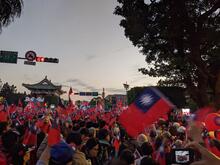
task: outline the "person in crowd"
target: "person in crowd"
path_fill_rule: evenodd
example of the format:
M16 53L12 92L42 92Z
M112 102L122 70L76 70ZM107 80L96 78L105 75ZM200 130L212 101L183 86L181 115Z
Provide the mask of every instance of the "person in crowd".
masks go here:
M126 149L124 150L123 150L121 154L119 156L119 160L126 162L126 164L131 165L135 165L135 159L132 151Z
M96 129L93 127L91 127L87 130L89 130L89 137L92 138L96 138Z
M48 142L48 138L46 134L43 140L39 146L37 150L37 151L36 155L38 159L39 159L41 155L44 151L47 146Z
M149 158L151 158L152 160L153 149L152 145L148 142L144 142L141 146L140 150L141 152L141 157L140 158L135 160L135 164L138 165L142 164L141 163L141 160L146 157Z
M80 131L81 136L82 140L82 143L84 146L89 138L89 132L88 128L82 128Z
M61 143L55 145L51 147L50 152L50 156L49 165L71 165L73 160L74 151L68 144L63 141L59 142Z
M98 133L99 143L99 149L98 158L101 164L103 164L108 161L111 160L112 148L111 144L108 142L110 142L110 138L109 131L106 129L100 129Z
M76 132L72 132L67 136L66 141L72 148L75 152L74 152L72 160L74 165L91 165L90 161L87 160L85 155L86 154L81 151L82 145L82 141L81 134Z
M186 147L189 148L187 147L191 147L198 150L201 154L202 155L202 159L198 161L196 161L190 164L193 165L209 165L207 164L215 165L219 165L220 163L220 157L218 157L213 154L209 151L203 146L196 141L192 141L194 142L190 142L189 145L188 143Z
M159 163L158 163L150 157L145 157L141 160L140 165L159 165Z
M52 146L51 147L47 146L41 155L39 159L36 164L37 165L72 165L72 158L74 154L74 152L73 150L66 142L62 141L61 142Z
M94 138L91 138L87 140L85 147L86 158L90 160L91 160L91 164L94 165L101 165L98 161L97 157L98 155L99 148L99 144L98 140Z
M63 137L66 138L71 131L72 130L72 126L70 122L69 121L65 121L64 124L61 125L61 128L63 129L61 129Z
M0 122L0 136L5 132L10 129L8 122Z
M137 140L138 146L141 147L143 143L148 142L148 139L146 135L142 133L143 134L138 135Z
M1 137L1 141L2 143L0 147L0 157L8 164L18 165L23 164L23 157L25 154L26 149L25 148L20 142L19 144L19 134L15 131L9 130L5 132L4 132Z

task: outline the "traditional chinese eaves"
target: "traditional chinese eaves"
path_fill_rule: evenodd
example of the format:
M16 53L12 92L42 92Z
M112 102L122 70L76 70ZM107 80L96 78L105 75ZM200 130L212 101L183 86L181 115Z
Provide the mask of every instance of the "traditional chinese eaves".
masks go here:
M31 91L32 94L41 94L56 95L60 95L64 93L65 93L62 89L61 90L62 86L58 86L53 84L50 80L47 79L47 75L43 80L38 83L34 84L23 84L25 83L21 84L26 88Z

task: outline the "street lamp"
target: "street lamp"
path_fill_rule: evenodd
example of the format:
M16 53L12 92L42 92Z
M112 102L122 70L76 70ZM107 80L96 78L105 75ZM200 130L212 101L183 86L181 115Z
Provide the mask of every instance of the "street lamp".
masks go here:
M127 82L123 84L124 87L126 91L127 92L129 88L129 84L128 86Z
M127 97L128 93L129 85L128 86L127 82L123 84L124 87L126 91L126 97L127 103L124 105L127 105L128 101L128 95Z

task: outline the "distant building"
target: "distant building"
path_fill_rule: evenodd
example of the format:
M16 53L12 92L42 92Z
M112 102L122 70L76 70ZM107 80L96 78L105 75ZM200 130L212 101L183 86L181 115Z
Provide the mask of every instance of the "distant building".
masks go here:
M31 94L42 95L52 95L59 96L66 92L62 90L62 86L58 86L53 84L50 79L49 81L47 78L47 75L43 80L38 83L34 84L23 84L25 83L21 84L26 88L31 91Z
M122 106L126 106L127 104L127 99L126 95L120 94L112 94L114 95L109 95L104 98L107 100L114 106L120 103L122 103Z

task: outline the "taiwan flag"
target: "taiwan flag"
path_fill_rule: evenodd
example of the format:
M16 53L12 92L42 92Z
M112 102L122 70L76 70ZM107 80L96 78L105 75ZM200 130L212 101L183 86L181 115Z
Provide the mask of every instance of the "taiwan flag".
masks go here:
M135 137L140 133L144 132L145 129L156 121L161 117L166 117L166 116L171 109L175 107L174 106L171 102L167 100L163 94L159 92L156 88L150 87L144 90L134 101L128 108L127 110L123 111L123 112L120 116L119 120L122 125L130 136Z

